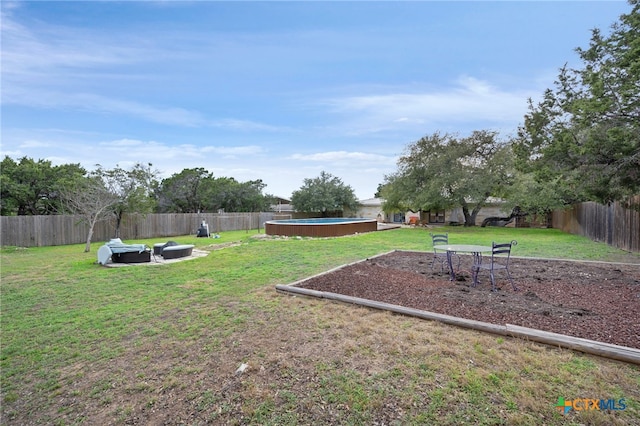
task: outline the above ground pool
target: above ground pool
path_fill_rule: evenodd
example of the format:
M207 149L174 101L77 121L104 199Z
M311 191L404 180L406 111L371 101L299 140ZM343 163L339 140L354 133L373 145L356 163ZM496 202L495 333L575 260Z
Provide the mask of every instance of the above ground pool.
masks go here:
M269 221L265 222L265 231L267 235L296 236L321 237L328 237L341 236L359 233L369 232L377 230L377 219L349 218L313 218L311 219L299 219L277 220Z

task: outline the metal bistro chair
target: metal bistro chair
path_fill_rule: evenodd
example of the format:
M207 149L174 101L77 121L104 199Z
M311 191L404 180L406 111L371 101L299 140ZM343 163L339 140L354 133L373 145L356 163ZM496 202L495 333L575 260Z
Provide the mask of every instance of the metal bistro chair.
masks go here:
M441 268L441 272L444 273L444 266L446 263L449 270L449 267L453 268L453 264L449 265L448 255L446 251L439 251L434 248L434 254L431 266L432 271L436 261L440 262ZM448 245L448 233L444 234L436 234L430 233L432 240L433 246L440 245ZM454 253L451 253L452 256L455 255L458 257L458 270L460 267L460 256Z
M516 240L513 240L508 243L497 244L493 241L490 262L476 264L472 266L473 274L473 278L474 286L477 285L477 276L480 270L489 270L492 286L492 291L496 291L494 271L499 270L505 270L514 291L518 290L512 279L508 268L512 246L518 245Z

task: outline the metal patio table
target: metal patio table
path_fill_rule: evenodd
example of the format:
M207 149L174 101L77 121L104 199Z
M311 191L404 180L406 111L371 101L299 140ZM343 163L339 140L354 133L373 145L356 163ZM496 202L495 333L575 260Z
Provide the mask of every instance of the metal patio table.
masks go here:
M447 255L447 261L449 268L451 281L455 281L456 277L454 267L453 269L452 255L455 253L471 253L473 257L473 266L478 265L482 263L482 253L492 251L492 246L457 244L449 244L447 245L436 245L432 247L437 250L446 251ZM473 285L477 286L477 275L474 275Z

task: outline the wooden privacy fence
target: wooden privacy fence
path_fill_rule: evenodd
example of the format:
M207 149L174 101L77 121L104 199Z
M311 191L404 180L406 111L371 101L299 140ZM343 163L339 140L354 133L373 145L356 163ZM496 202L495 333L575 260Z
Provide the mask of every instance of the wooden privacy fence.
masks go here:
M604 242L614 247L629 251L640 252L640 212L638 208L640 204L640 196L636 196L631 203L637 208L625 208L619 203L612 203L608 205L604 205L593 202L588 202L577 204L566 210L555 210L552 215L552 227L566 232L586 236L596 241Z
M263 229L265 221L272 220L274 214L270 212L256 212L254 213L218 213L183 214L179 213L171 214L129 214L124 216L120 228L119 236L124 240L131 240L148 238L167 237L195 234L203 220L207 222L211 233L235 230ZM44 215L40 216L0 216L0 242L2 246L13 246L26 247L77 244L86 242L88 231L88 226L80 221L79 216L61 215ZM107 241L116 236L115 221L104 221L96 224L92 238L92 242Z
M565 232L586 236L594 240L603 242L624 250L640 252L640 212L636 209L626 209L618 203L603 205L591 202L574 205L570 209L554 211L552 215L552 226ZM195 234L200 224L204 219L208 224L211 233L235 230L263 229L265 221L274 219L276 213L270 212L248 213L153 214L143 215L137 214L125 215L120 228L120 237L124 240L165 237ZM79 216L47 215L45 216L0 216L0 245L5 246L15 246L26 247L76 244L85 243L89 227L79 221ZM97 223L91 242L107 241L115 236L115 225L113 221ZM640 205L640 195L633 200L636 206Z

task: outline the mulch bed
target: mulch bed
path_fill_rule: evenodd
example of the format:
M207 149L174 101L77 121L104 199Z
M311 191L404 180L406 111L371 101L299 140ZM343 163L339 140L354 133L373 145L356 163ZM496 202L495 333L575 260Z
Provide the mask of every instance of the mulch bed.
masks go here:
M497 273L497 291L492 292L488 272L481 272L479 286L472 287L470 272L471 258L463 255L461 270L455 283L450 281L448 273L442 272L439 263L431 269L432 253L396 251L326 273L300 283L298 287L356 297L500 325L510 324L640 349L640 265L512 258L509 268L519 291L514 291L503 272Z

